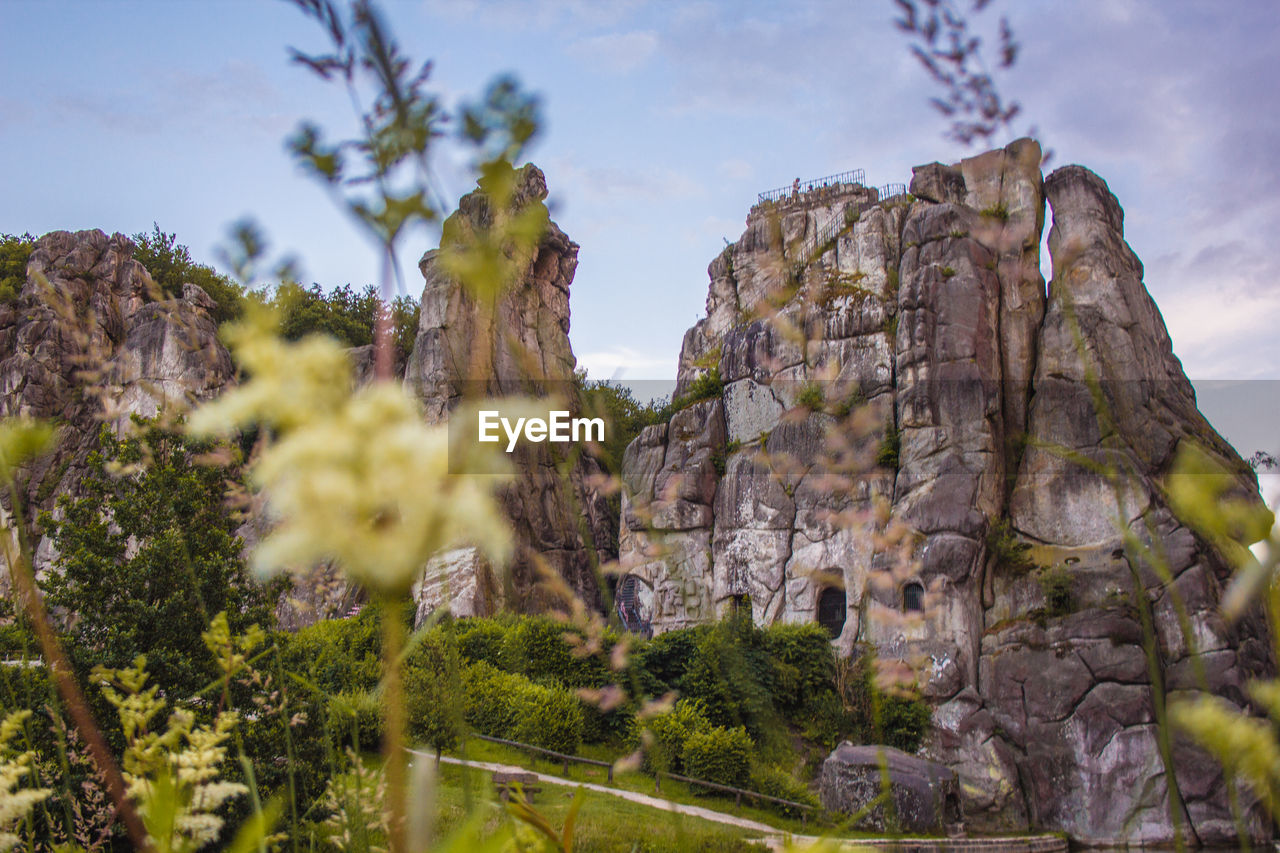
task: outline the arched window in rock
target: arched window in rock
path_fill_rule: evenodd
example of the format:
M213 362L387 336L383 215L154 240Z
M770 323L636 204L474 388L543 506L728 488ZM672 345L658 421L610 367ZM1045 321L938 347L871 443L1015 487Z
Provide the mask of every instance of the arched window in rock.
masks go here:
M845 589L836 587L824 587L819 594L817 605L817 621L833 638L838 637L843 630L847 615L847 602Z
M902 608L904 612L923 612L924 608L924 588L922 584L915 581L907 583L903 588L902 593Z

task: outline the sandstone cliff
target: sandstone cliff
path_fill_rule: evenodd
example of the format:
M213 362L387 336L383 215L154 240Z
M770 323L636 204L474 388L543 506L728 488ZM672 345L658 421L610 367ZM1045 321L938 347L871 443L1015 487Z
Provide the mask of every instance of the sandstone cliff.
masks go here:
M406 367L405 384L422 400L428 420L444 421L464 398L556 394L572 406L574 359L568 336L570 321L569 297L579 248L551 221L531 256L504 292L490 302L463 287L444 270L438 250L426 252L419 266L425 278L418 333ZM428 572L419 596L420 615L446 603L457 616L490 614L503 604L515 610L569 605L556 591L562 584L590 606L600 606L599 564L616 556L616 521L603 495L603 473L592 457L564 450L564 445L521 443L513 454L516 478L501 490L501 501L513 526L518 549L506 575L496 575L470 549L441 556ZM483 231L493 219L487 195L478 189L464 197L445 228L446 235ZM519 170L511 210L542 204L547 194L544 174L530 163Z
M1221 774L1202 753L1179 740L1172 745L1176 780L1167 779L1159 752L1154 692L1193 688L1202 663L1212 691L1242 706L1244 680L1272 669L1264 627L1256 618L1228 626L1215 609L1229 570L1218 554L1169 512L1161 488L1180 443L1194 441L1240 475L1241 489L1257 495L1248 468L1203 418L1123 232L1122 210L1101 178L1076 165L1041 178L1039 145L1023 140L955 164L917 167L909 195L885 198L859 185L840 184L753 207L744 235L711 263L706 317L686 333L679 364L679 391L695 390L717 376L724 389L641 434L626 452L619 565L653 589L653 626L660 630L711 618L733 601L749 601L757 622L823 620L846 653L860 642L915 665L938 727L927 752L960 772L969 824L988 829L1044 827L1090 842L1167 843L1172 837L1168 791L1198 841L1214 844L1236 835ZM1047 200L1052 209L1052 280L1046 293L1038 255ZM1128 533L1165 551L1170 577L1162 578L1124 538ZM1178 626L1174 600L1185 601L1197 647L1189 649ZM1009 556L1013 541L1029 546L1034 569ZM1144 649L1144 610L1155 625L1156 645ZM1115 479L1090 473L1081 459L1103 463ZM846 465L842 460L878 455L880 464ZM906 538L892 538L889 521L907 526ZM1250 832L1262 833L1256 812L1246 810Z

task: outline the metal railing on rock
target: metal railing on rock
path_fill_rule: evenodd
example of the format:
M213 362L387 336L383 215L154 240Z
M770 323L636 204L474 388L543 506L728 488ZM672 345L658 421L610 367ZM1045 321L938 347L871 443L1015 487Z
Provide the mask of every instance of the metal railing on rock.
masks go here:
M758 203L780 200L798 192L805 193L831 186L847 185L865 185L865 174L863 169L856 169L827 176L796 182L786 186L758 193Z
M881 201L898 196L904 195L908 192L906 185L902 183L891 183L878 188L878 199Z

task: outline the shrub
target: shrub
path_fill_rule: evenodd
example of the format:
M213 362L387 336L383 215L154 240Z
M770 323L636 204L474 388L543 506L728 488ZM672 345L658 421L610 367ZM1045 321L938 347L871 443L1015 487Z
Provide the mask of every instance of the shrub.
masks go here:
M633 743L641 743L640 731L647 729L653 739L645 751L644 758L645 766L652 770L680 773L684 770L683 759L685 744L691 735L709 730L712 726L705 716L701 701L688 699L677 702L671 710L642 721L637 719L634 724Z
M461 692L460 657L457 640L450 628L436 627L424 634L406 659L403 674L407 730L415 741L444 750L455 745L463 729L463 717L456 698Z
M577 697L567 689L534 684L522 675L503 672L483 662L467 666L463 673L465 719L480 733L567 753L574 753L580 744L582 735L582 711Z
M486 662L478 662L465 667L462 672L464 719L479 733L495 737L507 737L514 728L518 711L518 696L528 679L499 670Z
M577 633L572 627L546 616L532 616L520 619L511 626L505 638L502 652L503 668L513 672L519 672L538 683L553 683L573 688L604 686L608 677L607 669L600 655L576 656L565 635Z
M516 724L511 736L513 740L568 754L574 754L581 744L583 725L581 704L576 695L565 689L532 684L527 684L521 692L518 701Z
M797 394L795 400L795 405L800 408L804 408L813 411L817 411L821 409L825 402L821 387L817 383L809 382L802 387Z
M777 765L758 763L751 770L748 788L764 795L812 806L818 806L816 798L805 784ZM769 803L768 807L787 817L800 817L804 810L775 803Z
M877 453L876 462L881 467L896 471L899 466L901 443L901 435L895 423L891 422L886 424L884 436Z
M1001 201L980 211L980 215L984 217L994 218L1002 222L1007 222L1010 216L1007 206L1003 201Z
M679 411L705 399L717 398L722 396L724 384L721 378L718 367L713 367L699 374L689 386L685 393L672 400L671 407L672 413Z
M761 739L777 735L780 727L773 703L772 686L773 666L764 647L763 632L755 628L747 618L729 618L715 625L700 638L690 665L679 685L685 696L703 700L706 717L715 725L728 726L744 725L754 738Z
M26 267L30 256L34 249L34 239L29 233L18 236L0 233L0 303L12 301L18 297L26 281Z
M1024 575L1036 566L1029 556L1031 546L1017 538L1010 521L1006 518L1000 518L989 527L986 539L987 549L996 568L1014 575Z
M915 696L904 696L888 695L883 697L881 705L881 741L886 745L911 753L917 752L930 728L932 717L932 709L927 703Z
M467 660L474 662L482 661L497 667L501 667L503 649L511 623L488 618L470 618L457 621L453 627L460 655Z
M955 276L957 272L954 268L949 266L942 267L941 273L944 279L948 279Z
M328 709L330 724L340 743L345 743L364 751L376 750L380 744L383 736L383 707L375 693L343 691L330 697Z
M304 676L322 691L335 694L347 690L361 692L371 691L377 686L382 674L380 659L380 625L378 608L366 607L356 616L343 619L322 620L293 634L282 633L277 636L282 649L282 662L285 669Z
M829 637L824 629L816 623L803 624L779 624L771 626L763 632L764 648L772 667L772 696L774 704L781 710L788 712L797 710L806 703L807 698L833 690L834 659Z
M802 720L804 739L817 744L826 750L833 750L843 741L859 731L858 724L853 714L846 708L839 695L833 691L828 690L811 697L806 703L798 717ZM861 740L861 733L855 739Z
M749 782L752 754L754 750L754 743L744 727L725 728L721 725L704 730L691 733L685 742L682 757L685 774L691 777L730 786L745 787Z
M1048 616L1062 616L1071 612L1074 608L1074 602L1071 583L1071 574L1065 565L1059 564L1049 568L1041 569L1037 574L1037 578L1046 599L1046 611Z
M711 630L710 626L697 626L665 632L640 645L632 656L631 674L636 693L641 696L661 696L673 690L678 690L693 659L700 639Z

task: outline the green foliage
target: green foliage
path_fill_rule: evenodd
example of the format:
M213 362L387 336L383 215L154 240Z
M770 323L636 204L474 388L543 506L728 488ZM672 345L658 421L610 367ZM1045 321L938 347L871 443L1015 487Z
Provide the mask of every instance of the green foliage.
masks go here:
M895 471L899 468L901 441L901 435L895 423L891 421L886 424L885 432L876 456L876 464L884 468Z
M547 616L530 616L516 621L506 635L503 650L504 669L522 674L537 683L557 684L572 688L592 688L604 686L608 677L607 669L599 655L575 655L569 639L580 634L565 624Z
M837 662L836 686L840 709L826 699L820 699L809 706L807 714L815 717L808 732L821 743L833 745L847 738L855 743L888 745L912 753L918 750L929 730L932 714L930 705L910 691L891 693L881 690L875 683L875 657L873 649L864 646L854 658Z
M743 726L730 728L717 726L708 729L692 732L684 742L683 763L685 774L691 777L730 786L746 787L750 782L751 760L755 745Z
M801 624L780 624L772 626L763 632L765 653L772 664L771 684L773 701L778 708L789 716L802 708L810 697L831 690L834 674L834 656L828 633L817 623Z
M577 371L575 377L584 416L604 418L606 424L605 439L597 458L608 473L617 476L621 474L625 449L645 427L659 423L670 416L665 412L670 404L664 399L642 403L635 398L632 389L626 386L601 380L587 380L585 371Z
M718 398L723 394L724 383L721 378L718 367L714 367L700 373L687 388L685 393L673 399L670 405L671 414L681 410L703 400Z
M516 724L509 737L517 741L568 754L576 753L582 741L583 724L581 703L574 693L563 688L530 684L520 693Z
M819 803L807 786L785 770L773 764L757 763L752 767L748 788L764 795L816 807ZM788 817L801 817L803 810L794 807L777 804L770 804L771 808Z
M496 667L501 667L503 658L503 650L510 627L511 622L488 618L469 618L456 621L453 628L461 656L471 662L484 662Z
M820 411L826 402L821 387L816 383L810 382L803 385L796 395L795 403L797 407L815 411Z
M944 266L941 270L941 274L945 280L955 276L958 272L952 267L948 266Z
M372 751L377 749L383 737L383 724L384 708L375 693L344 691L329 697L327 713L330 729L337 739L363 751Z
M649 732L650 740L644 754L644 763L650 769L664 772L685 773L684 759L685 745L691 735L708 730L712 727L704 714L702 703L698 700L679 700L670 710L644 720L636 719L631 740L634 745L644 742L642 731Z
M999 570L1014 575L1024 575L1035 567L1035 563L1029 555L1031 545L1019 539L1009 519L1002 517L991 524L986 535L987 549L995 567Z
M1043 592L1046 602L1046 615L1053 617L1062 616L1074 611L1074 599L1072 589L1072 578L1069 569L1063 563L1054 566L1042 568L1036 573L1036 578Z
M29 258L34 248L34 238L29 233L18 236L0 233L0 304L13 301L17 298L26 280L26 269Z
M190 283L200 286L217 304L214 314L214 322L220 323L239 318L244 313L245 289L227 276L219 273L210 266L193 261L188 247L178 243L176 233L164 233L155 222L152 233L137 233L132 236L136 246L133 257L146 268L164 295L171 298L181 296L183 284Z
M919 749L928 733L932 719L932 710L928 703L913 695L886 695L882 703L881 710L881 730L884 744L913 754Z
M1002 222L1007 222L1011 215L1005 202L1001 201L979 211L981 216L996 219Z
M208 684L214 675L201 636L213 615L225 610L235 634L252 624L269 625L272 618L267 592L248 578L241 557L241 543L234 533L238 524L223 500L226 480L236 478L236 470L196 463L193 457L213 450L213 446L167 430L154 423L137 420L139 434L119 441L106 426L99 435L97 450L88 456L89 472L80 484L82 498L60 498L61 519L45 512L39 523L53 535L58 554L56 568L41 580L49 606L77 616L68 631L71 656L82 674L95 664L116 668L129 667L138 655L147 655L149 674L172 695L185 698Z
M302 675L324 692L337 693L344 691L368 692L376 687L382 674L380 612L376 606L365 606L358 615L343 619L322 620L291 634L283 634L278 638L285 670Z
M774 669L765 645L764 634L746 618L738 616L720 621L700 637L692 660L680 683L680 688L685 696L702 700L706 716L713 724L728 727L742 725L759 741L777 737L781 728L781 721L774 706L772 693Z
M574 753L581 743L583 720L578 697L565 688L535 684L523 675L503 672L480 661L463 668L462 681L465 698L465 720L480 733L567 753Z
M450 626L437 626L422 634L407 658L403 672L408 732L413 741L446 750L455 746L464 729L462 710L457 700L461 690L461 658L458 641Z
M661 696L679 689L695 655L700 641L711 630L711 626L705 625L665 632L643 644L633 653L631 671L639 693L645 696Z

